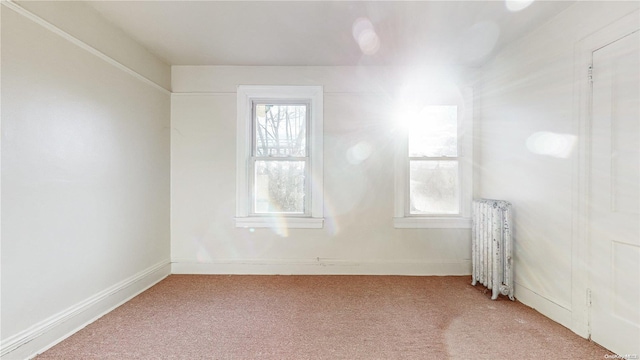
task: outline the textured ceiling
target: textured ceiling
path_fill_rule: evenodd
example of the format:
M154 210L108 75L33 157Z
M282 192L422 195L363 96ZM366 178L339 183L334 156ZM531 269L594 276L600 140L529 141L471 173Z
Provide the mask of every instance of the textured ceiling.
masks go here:
M171 65L321 65L332 66L367 65L422 65L438 63L469 65L480 65L499 49L536 28L573 3L558 1L535 2L520 11L510 11L505 1L355 1L92 1L88 3L108 20L125 31L134 39Z

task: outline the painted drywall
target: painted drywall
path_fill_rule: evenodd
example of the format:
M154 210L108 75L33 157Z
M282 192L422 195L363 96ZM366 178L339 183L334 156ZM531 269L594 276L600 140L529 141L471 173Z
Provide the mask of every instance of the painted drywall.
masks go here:
M161 267L169 272L169 214L170 98L169 93L149 84L109 63L15 11L8 5L2 7L1 107L2 123L1 184L2 227L1 280L1 329L3 354L13 346L38 343L38 337L61 325L65 333L71 332L67 324L74 324L74 315L134 284ZM8 358L20 358L26 354L17 348ZM99 315L89 308L91 318Z
M240 67L174 66L172 70L173 88L171 116L172 125L172 206L171 221L173 271L184 273L247 273L470 274L470 229L395 229L393 225L394 195L394 158L398 128L393 116L398 87L407 79L422 79L408 69L342 67ZM323 229L290 229L282 231L268 228L248 229L235 227L236 121L236 87L241 84L324 85L324 182L325 224Z
M587 76L587 69L575 69L577 44L581 39L638 8L638 2L579 2L561 13L547 24L503 51L491 62L481 69L482 79L477 85L474 108L479 116L476 120L477 148L475 155L480 166L477 170L476 184L478 196L509 200L514 204L516 251L515 260L516 297L586 337L584 325L577 326L571 313L577 305L586 303L586 291L572 293L572 259L576 236L576 205L578 190L579 109L578 102L580 77ZM586 324L586 319L580 319L579 323Z
M170 66L141 46L120 29L112 25L106 20L92 7L80 1L17 1L16 4L64 31L72 34L78 39L100 51L162 87L170 91L171 85L171 71Z

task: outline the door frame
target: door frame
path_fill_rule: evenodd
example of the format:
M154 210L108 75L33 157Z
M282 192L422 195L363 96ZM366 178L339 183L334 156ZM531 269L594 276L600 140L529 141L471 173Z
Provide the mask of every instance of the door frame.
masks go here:
M590 282L589 269L591 262L589 255L589 235L588 231L590 223L588 206L591 156L590 152L591 110L592 101L591 74L592 55L594 51L612 43L627 35L639 30L640 10L635 10L592 34L579 41L576 45L574 53L574 95L574 114L577 114L578 121L574 122L574 130L578 137L577 149L579 154L574 158L573 171L573 192L572 209L574 215L572 221L572 270L571 330L583 337L590 338L591 334L590 309Z

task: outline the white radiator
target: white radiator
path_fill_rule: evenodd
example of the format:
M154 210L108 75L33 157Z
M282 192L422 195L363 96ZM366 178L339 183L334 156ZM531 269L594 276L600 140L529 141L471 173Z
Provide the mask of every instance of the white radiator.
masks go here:
M492 291L492 297L493 301L501 294L506 295L514 301L513 258L512 217L511 205L508 201L484 199L475 199L473 203L472 252L472 282L474 286L479 282Z

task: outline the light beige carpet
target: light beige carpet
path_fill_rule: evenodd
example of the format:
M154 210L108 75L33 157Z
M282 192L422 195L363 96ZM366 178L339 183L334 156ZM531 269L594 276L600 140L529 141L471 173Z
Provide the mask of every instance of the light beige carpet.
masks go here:
M470 286L470 277L341 276L216 276L172 275L147 291L40 355L38 359L348 359L604 359L604 354L612 354L598 345L580 337L530 308L502 297L492 302L484 288Z

